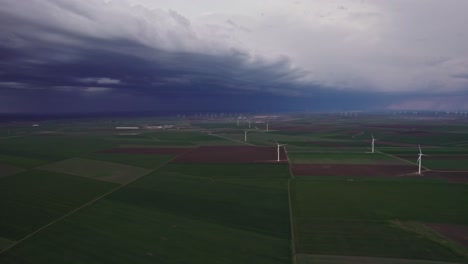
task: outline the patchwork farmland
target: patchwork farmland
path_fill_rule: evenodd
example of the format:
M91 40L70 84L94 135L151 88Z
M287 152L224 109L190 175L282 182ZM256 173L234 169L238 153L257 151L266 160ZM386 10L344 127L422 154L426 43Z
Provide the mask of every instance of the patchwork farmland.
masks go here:
M171 129L146 130L125 134L108 127L107 120L81 120L43 121L42 126L50 132L32 131L27 123L4 124L1 128L15 133L0 138L0 208L2 212L0 223L0 263L329 263L390 263L417 264L468 263L468 211L465 206L468 202L468 119L445 120L438 125L431 119L404 119L386 115L362 115L358 119L328 114L273 116L266 131L265 117L254 119L249 130L248 119L212 118L155 118L156 122L174 124ZM135 126L149 122L143 119L119 119L119 124ZM418 174L418 144L423 148L422 173ZM376 138L375 153L371 153L371 135Z

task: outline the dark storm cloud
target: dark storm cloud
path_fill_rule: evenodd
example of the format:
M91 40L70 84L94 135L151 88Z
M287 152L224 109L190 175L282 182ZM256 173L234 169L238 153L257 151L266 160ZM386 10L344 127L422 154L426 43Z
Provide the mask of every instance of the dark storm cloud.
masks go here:
M107 106L123 101L136 103L138 97L151 97L171 100L175 103L174 108L187 106L187 101L198 101L201 106L214 97L213 103L218 100L227 101L233 100L233 96L241 98L247 96L259 99L272 97L271 95L286 94L291 96L304 94L304 88L296 81L306 73L298 69L293 69L286 57L272 62L254 60L247 54L234 50L220 54L206 54L186 51L180 52L154 48L131 39L117 38L98 38L39 24L32 25L28 19L18 18L5 14L1 19L3 29L8 28L10 32L1 35L0 57L1 93L21 96L27 105L35 105L31 102L55 102L57 107L74 106L73 100L79 100L81 96L87 97L87 102L97 103L105 97L107 101L100 104ZM99 100L88 100L91 95ZM11 30L12 24L17 30ZM236 104L243 103L238 99ZM63 104L59 101L68 102Z
M400 74L402 66L418 67L427 61L416 58L412 64L395 60L399 56L376 56L377 52L364 51L355 45L349 50L340 40L346 30L358 30L362 24L344 23L348 16L339 16L343 20L323 30L322 24L300 19L293 21L278 20L278 13L260 21L247 17L228 17L218 14L208 15L206 21L186 16L176 11L159 9L145 0L110 1L104 0L77 1L73 0L0 0L0 89L1 111L84 111L173 109L202 110L233 109L250 111L254 110L353 109L381 108L387 105L398 106L394 101L416 97L416 93L402 92L403 87L422 87L420 79ZM462 88L466 79L463 74L449 74L450 78L437 81L423 78L424 88L436 90L455 79L448 87ZM451 58L436 64L449 72L463 72L464 60ZM386 92L372 92L377 83L385 83ZM184 4L181 8L189 13L197 8ZM274 7L282 6L283 2L275 1ZM295 9L280 9L295 14ZM375 67L384 63L391 68ZM355 42L361 38L346 38ZM244 0L240 5L251 5ZM359 63L370 64L361 68ZM378 15L386 10L379 10Z

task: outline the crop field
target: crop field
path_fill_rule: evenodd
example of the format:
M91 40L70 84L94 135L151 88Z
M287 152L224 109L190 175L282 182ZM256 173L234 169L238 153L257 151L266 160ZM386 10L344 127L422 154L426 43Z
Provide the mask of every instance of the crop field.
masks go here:
M297 252L301 254L383 257L401 259L416 259L446 261L462 261L463 257L434 240L400 227L397 222L417 221L423 223L455 223L464 225L468 224L468 215L464 205L468 200L468 189L463 185L439 182L413 181L398 180L384 181L363 180L359 181L335 180L322 180L304 177L296 178L293 183L293 208L296 231Z
M395 165L407 165L408 163L398 159L379 153L369 154L371 153L348 153L344 152L330 153L319 153L315 152L311 153L305 152L288 152L288 156L292 164L372 164Z
M287 165L248 165L223 167L219 165L185 165L181 167L171 164L161 170L146 176L117 191L89 207L45 230L26 242L10 250L0 257L1 263L19 263L72 260L76 262L99 263L227 263L288 263L290 259L290 229L287 193L287 180L289 176Z
M244 146L232 146L218 147L207 146L203 147L199 147L191 151L177 157L173 162L178 163L255 163L276 162L278 158L276 147L266 147ZM286 154L283 147L280 147L280 161L286 162L287 160Z
M98 161L79 158L73 158L45 165L37 168L37 169L69 174L83 177L87 177L98 180L122 184L129 182L149 172L149 170L132 166L102 161Z
M7 177L0 178L0 209L2 213L0 220L0 237L14 241L19 239L40 227L70 211L76 207L116 187L116 184L108 183L69 175L43 171L31 170Z
M0 127L0 263L260 263L297 264L320 263L338 264L359 263L433 264L468 263L468 162L468 118L448 119L401 118L385 114L365 114L348 117L334 113L281 115L270 118L267 132L265 116L248 116L237 123L237 117L162 117L83 119L41 121L39 129L26 122L10 123ZM422 173L418 175L418 144L423 150ZM139 126L138 130L116 130L115 126ZM375 153L371 153L371 136L375 137ZM154 128L155 124L168 124L169 129ZM281 143L279 163L276 142Z

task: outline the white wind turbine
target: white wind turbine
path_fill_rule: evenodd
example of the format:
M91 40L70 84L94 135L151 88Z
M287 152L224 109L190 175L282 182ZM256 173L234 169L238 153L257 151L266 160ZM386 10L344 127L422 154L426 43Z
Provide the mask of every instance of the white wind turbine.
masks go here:
M251 120L248 121L249 125L249 128L251 128Z
M374 148L376 139L374 138L373 134L371 135L372 139L372 144L371 142L372 146L371 144L372 148L371 153L374 153Z
M279 163L280 159L280 147L283 147L287 145L285 144L282 145L280 144L275 140L275 142L277 145L277 160Z
M247 136L248 130L244 130L245 136L244 137L244 141L247 142Z
M428 155L424 155L422 152L420 145L418 145L419 149L420 153L419 151L418 157L419 156L417 161L418 167L418 174L421 174L422 160L422 156L426 156Z
M269 120L267 120L266 126L266 130L268 133L269 129Z

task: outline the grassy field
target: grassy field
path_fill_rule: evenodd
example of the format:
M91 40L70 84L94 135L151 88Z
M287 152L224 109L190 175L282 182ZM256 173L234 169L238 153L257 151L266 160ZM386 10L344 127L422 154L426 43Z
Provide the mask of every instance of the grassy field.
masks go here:
M12 240L17 240L77 207L117 186L116 184L97 181L85 178L50 172L32 170L8 177L0 178L0 205L2 216L0 219L0 237Z
M98 180L122 184L129 182L149 172L149 170L137 167L104 161L100 161L78 158L74 158L52 163L39 167L37 169L69 174L77 176L86 177Z
M270 167L261 165L224 166L215 165L170 165L136 181L89 207L71 216L38 234L0 256L0 263L11 263L48 262L97 263L273 263L290 263L290 229L287 193L287 181L289 174L287 165L274 165Z
M414 233L408 232L393 224L390 220L442 223L449 223L468 224L468 211L464 210L464 205L468 200L468 190L464 184L455 184L433 181L424 181L384 180L376 181L363 179L351 182L343 180L325 180L306 178L295 178L293 184L293 209L296 228L296 240L298 253L332 255L355 256L364 256L447 261L461 261L463 258L443 245Z
M105 161L122 164L138 167L149 169L153 169L158 167L169 160L174 157L171 155L156 155L134 154L112 153L89 153L80 157L83 158L93 160Z
M243 119L238 127L235 119L209 120L178 118L145 117L141 118L54 120L41 122L39 127L32 128L30 123L11 123L0 129L0 249L5 248L38 229L111 190L121 188L54 223L1 254L0 263L284 263L292 263L291 244L295 242L298 264L319 263L341 264L352 263L442 264L448 262L468 263L465 249L427 227L424 223L468 225L468 189L466 184L449 183L442 179L417 178L353 177L291 177L289 164L207 164L166 163L176 155L153 155L105 153L101 151L119 147L136 148L194 148L200 146L242 146L248 123ZM440 121L396 118L383 115L361 115L351 118L338 114L291 115L270 120L270 132L265 131L265 123L258 124L253 121L247 143L259 146L276 146L275 141L286 145L291 164L374 164L391 165L408 164L390 154L416 163L418 151L417 144L422 144L424 154L432 155L423 159L423 165L434 170L468 170L462 155L468 155L468 127L465 120L446 120ZM175 124L179 128L168 130L137 130L131 135L126 131L116 131L115 126L142 126L155 124ZM375 154L369 154L371 134L377 138ZM295 241L291 241L290 208L293 214ZM449 160L447 156L457 156L457 160ZM291 208L287 192L291 192Z

